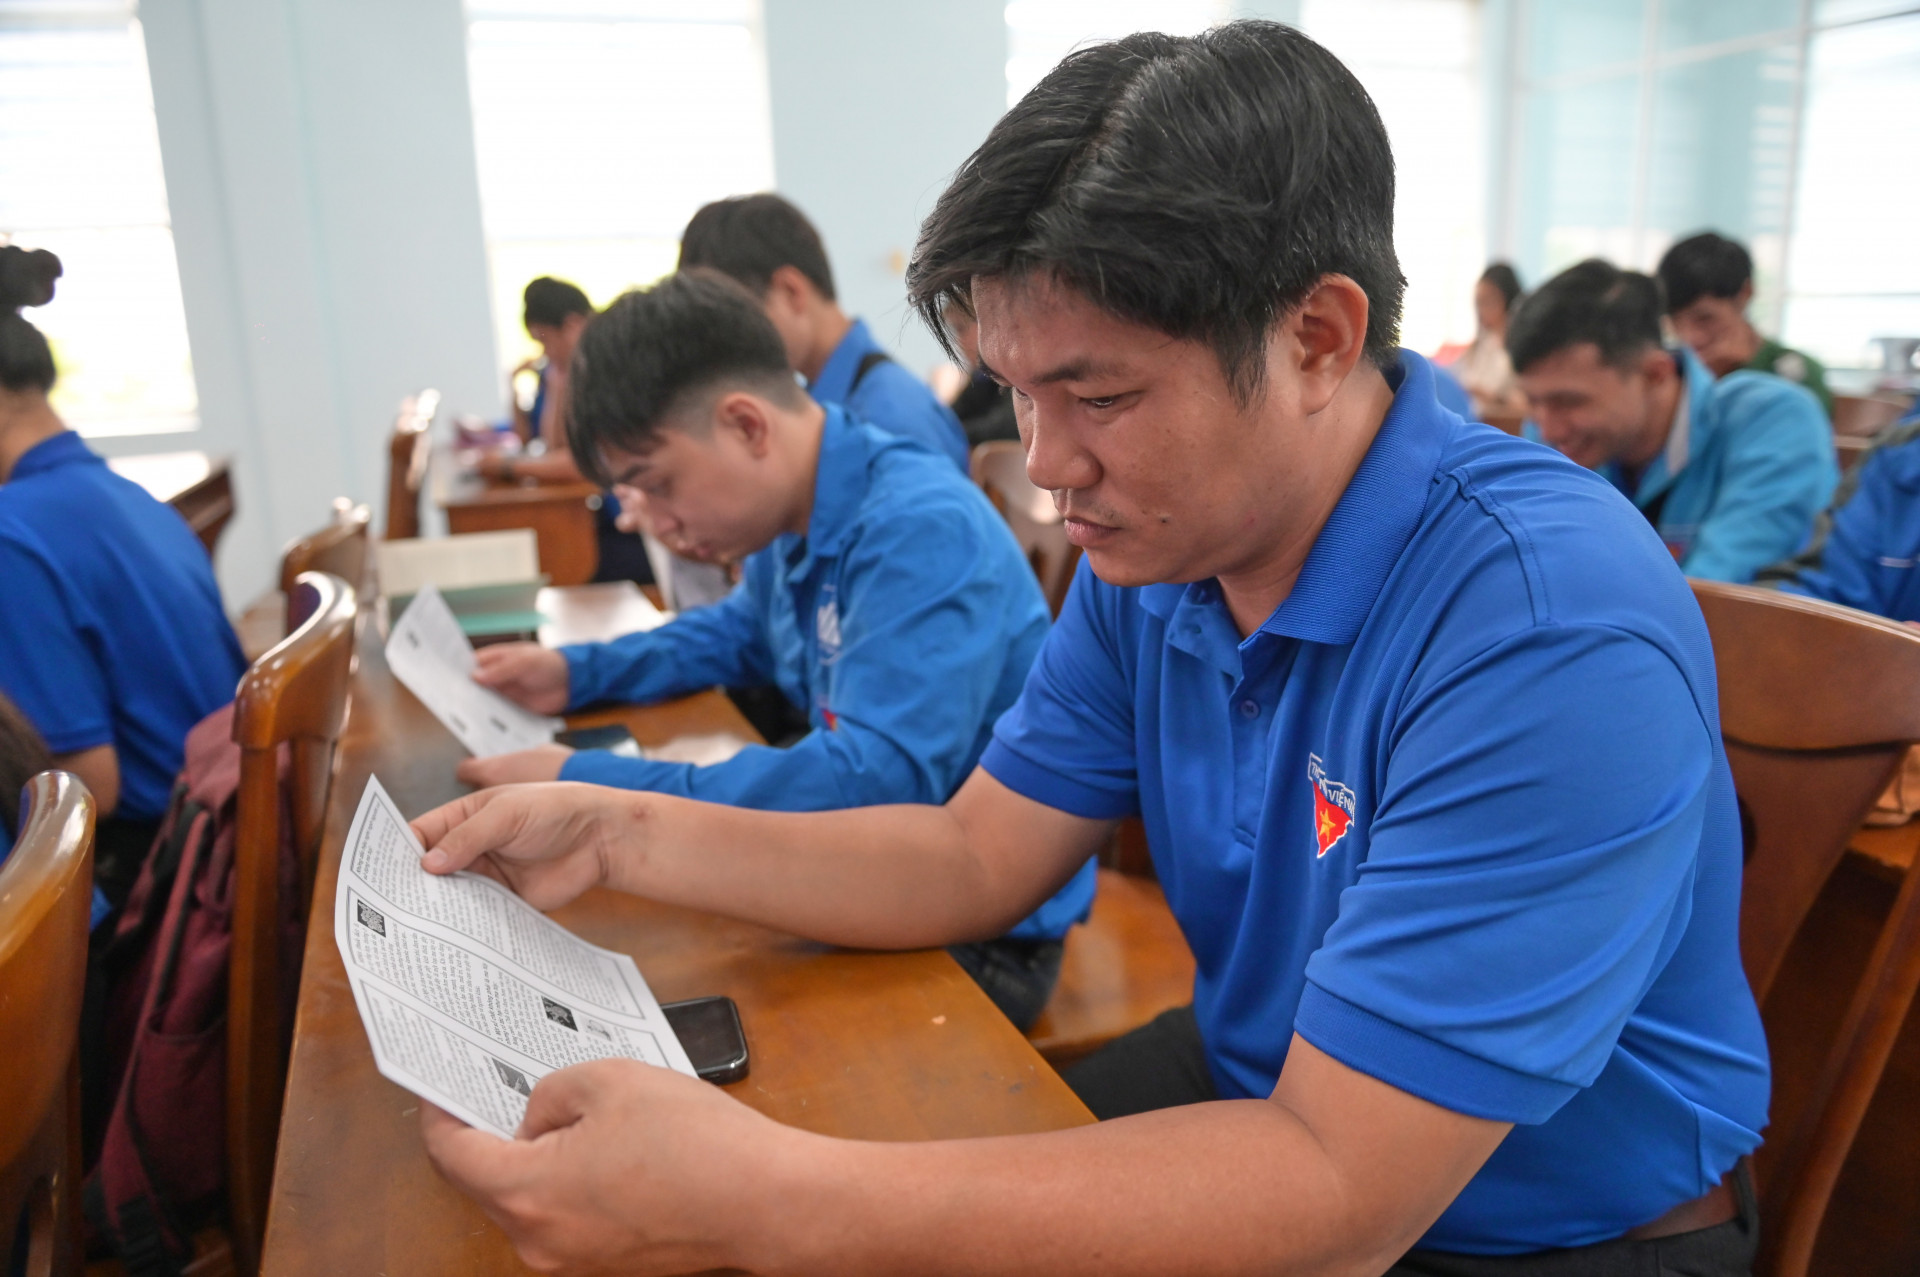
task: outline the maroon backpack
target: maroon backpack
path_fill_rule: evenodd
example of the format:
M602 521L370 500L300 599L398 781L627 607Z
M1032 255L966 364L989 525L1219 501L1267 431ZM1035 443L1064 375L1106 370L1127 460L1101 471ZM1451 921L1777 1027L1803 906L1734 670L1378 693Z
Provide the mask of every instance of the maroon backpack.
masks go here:
M130 1277L176 1275L191 1254L192 1232L219 1217L226 1184L226 1034L240 748L232 740L233 707L229 704L195 725L186 741L184 766L169 807L105 952L104 1050L113 1103L85 1193L90 1252L119 1256ZM299 865L289 821L281 820L279 849L284 1024L291 1026L304 936ZM283 812L287 808L285 750L280 757Z

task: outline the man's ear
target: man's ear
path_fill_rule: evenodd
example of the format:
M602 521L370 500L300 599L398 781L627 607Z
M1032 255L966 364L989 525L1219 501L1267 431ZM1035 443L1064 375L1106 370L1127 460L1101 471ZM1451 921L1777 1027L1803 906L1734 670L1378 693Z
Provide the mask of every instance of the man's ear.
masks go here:
M714 429L733 434L743 444L750 456L757 460L764 458L770 451L772 429L771 406L764 400L743 390L724 394L713 407Z
M1282 338L1273 353L1293 362L1302 398L1300 408L1308 416L1325 409L1364 354L1370 306L1364 290L1351 277L1330 273L1319 280L1295 310L1280 322L1278 336Z
M1748 307L1754 295L1754 286L1752 280L1747 280L1735 295L1733 300L1738 310L1744 314Z
M1638 372L1651 383L1656 384L1669 379L1677 379L1679 372L1678 366L1672 354L1662 346L1654 345L1648 347L1638 361Z
M767 302L771 305L777 299L787 313L802 314L812 309L819 299L818 289L799 269L791 265L781 265L773 270L769 278Z

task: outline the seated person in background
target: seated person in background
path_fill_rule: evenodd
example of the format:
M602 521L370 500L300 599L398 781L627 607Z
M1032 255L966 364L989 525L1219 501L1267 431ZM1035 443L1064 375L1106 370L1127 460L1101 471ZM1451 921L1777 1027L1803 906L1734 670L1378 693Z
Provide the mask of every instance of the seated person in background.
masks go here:
M1761 568L1799 549L1838 480L1830 430L1810 393L1770 375L1742 371L1717 380L1687 349L1667 350L1661 344L1659 284L1647 276L1592 258L1557 275L1524 301L1508 326L1507 345L1539 438L1608 479L1642 511L1688 576L1745 583Z
M528 643L481 648L476 680L541 713L554 713L599 701L651 702L723 684L775 683L812 729L791 748L749 747L727 762L701 767L550 747L461 764L460 779L478 785L563 778L765 809L802 810L946 801L976 763L998 717L1015 699L1048 627L1048 612L1031 569L991 503L943 460L807 398L791 377L778 333L745 290L714 272L695 270L622 297L587 329L576 368L573 445L582 467L623 492L638 488L657 531L710 557L745 558L744 583L725 599L644 633L552 651ZM955 956L1022 1028L1039 1015L1058 971L1061 937L1091 904L1092 864L1002 940L956 947Z
M682 233L679 268L709 267L733 278L758 297L782 338L792 368L805 377L809 393L819 402L843 407L852 418L913 440L968 470L967 440L957 418L922 381L888 356L861 319L848 317L838 304L830 266L818 231L798 208L777 194L765 193L719 200L698 210Z
M0 695L0 865L6 861L20 834L22 790L28 780L39 773L55 768L51 754L33 727L7 697ZM104 893L95 885L89 926L97 926L112 910Z
M942 370L953 375L954 390L947 402L961 422L970 448L983 442L1018 439L1018 429L1009 388L996 382L978 360L977 323L970 314L957 307L947 319L949 337L963 366L943 365Z
M1656 272L1665 291L1666 313L1676 333L1716 378L1743 369L1768 373L1806 387L1816 398L1829 419L1834 406L1820 362L1760 334L1745 314L1754 293L1752 259L1740 243L1708 231L1676 242L1662 257Z
M508 395L514 431L526 443L539 439L546 445L546 456L535 458L508 456L489 458L494 470L510 474L509 465L527 466L525 473L538 477L572 479L580 476L565 445L565 409L571 358L580 333L595 313L587 294L570 282L544 276L531 281L523 291L523 322L528 335L542 348L542 357L522 364L509 381ZM520 372L531 369L538 374L538 387L530 409L521 409L513 384Z
M1474 340L1449 368L1469 395L1473 407L1470 419L1500 423L1516 422L1526 415L1527 401L1517 382L1504 342L1509 318L1522 293L1518 275L1510 264L1498 261L1488 266L1475 285L1474 298L1477 328Z
M96 838L95 875L116 907L123 901L166 809L191 726L232 699L246 664L223 607L206 550L179 514L112 470L59 420L47 397L57 375L47 340L18 310L50 300L61 267L53 254L0 246L0 691L12 698L53 752L55 765L86 781L101 817Z
M1740 823L1715 720L1708 634L1689 589L1641 518L1601 480L1545 450L1441 411L1423 358L1395 348L1403 280L1393 251L1393 160L1380 118L1352 73L1295 29L1238 21L1189 39L1146 33L1076 52L1003 116L933 208L906 279L919 312L935 324L949 303L975 310L984 362L1015 390L1032 481L1054 493L1086 558L1021 695L951 803L793 815L561 784L489 789L418 818L430 873L483 864L544 909L600 883L834 943L904 949L990 932L1055 890L1129 813L1141 815L1165 896L1196 953L1194 1001L1068 1071L1101 1123L1048 1133L893 1144L830 1138L770 1121L715 1087L629 1061L599 1061L542 1078L516 1140L499 1140L422 1105L428 1153L542 1268L663 1272L725 1267L784 1273L1210 1273L1733 1277L1751 1266L1757 1225L1739 1159L1757 1146L1769 1099L1764 1034L1737 952Z
M1920 411L1884 431L1840 483L1831 506L1817 518L1810 541L1799 555L1763 570L1755 581L1906 622L1920 624Z
M537 455L500 452L483 454L478 467L483 475L509 480L526 478L547 482L579 481L583 478L567 445L567 418L571 363L576 343L595 311L587 295L573 283L542 276L530 282L523 291L524 324L528 333L542 348L544 357L538 368L539 384L531 410L521 410L510 380L508 391L515 430L524 439L541 441L545 451ZM618 502L605 497L596 513L597 564L593 581L631 580L645 584L655 579L642 539L620 525Z

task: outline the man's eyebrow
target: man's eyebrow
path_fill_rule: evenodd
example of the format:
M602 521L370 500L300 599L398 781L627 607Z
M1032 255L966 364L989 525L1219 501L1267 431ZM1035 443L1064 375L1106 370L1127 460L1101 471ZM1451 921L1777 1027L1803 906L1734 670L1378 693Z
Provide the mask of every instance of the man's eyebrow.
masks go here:
M642 473L649 468L649 463L644 459L637 460L630 466L612 479L613 485L626 486L632 486L636 478Z
M1115 375L1122 371L1120 365L1088 356L1070 361L1033 378L1031 384L1038 386L1068 381L1075 381L1106 375ZM996 372L982 360L978 366L997 382L1009 384L1008 380Z

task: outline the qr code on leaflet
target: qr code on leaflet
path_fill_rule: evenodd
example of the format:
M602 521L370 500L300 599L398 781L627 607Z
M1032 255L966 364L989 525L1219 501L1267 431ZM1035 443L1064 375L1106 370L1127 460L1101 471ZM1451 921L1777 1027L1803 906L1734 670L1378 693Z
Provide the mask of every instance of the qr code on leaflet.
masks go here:
M550 1020L570 1030L578 1031L571 1008L543 996L542 1001L546 1017Z
M356 913L358 922L381 936L386 936L386 921L383 915L364 902L356 901Z
M531 1086L526 1076L518 1069L496 1058L488 1056L502 1084L508 1088L530 1098Z

